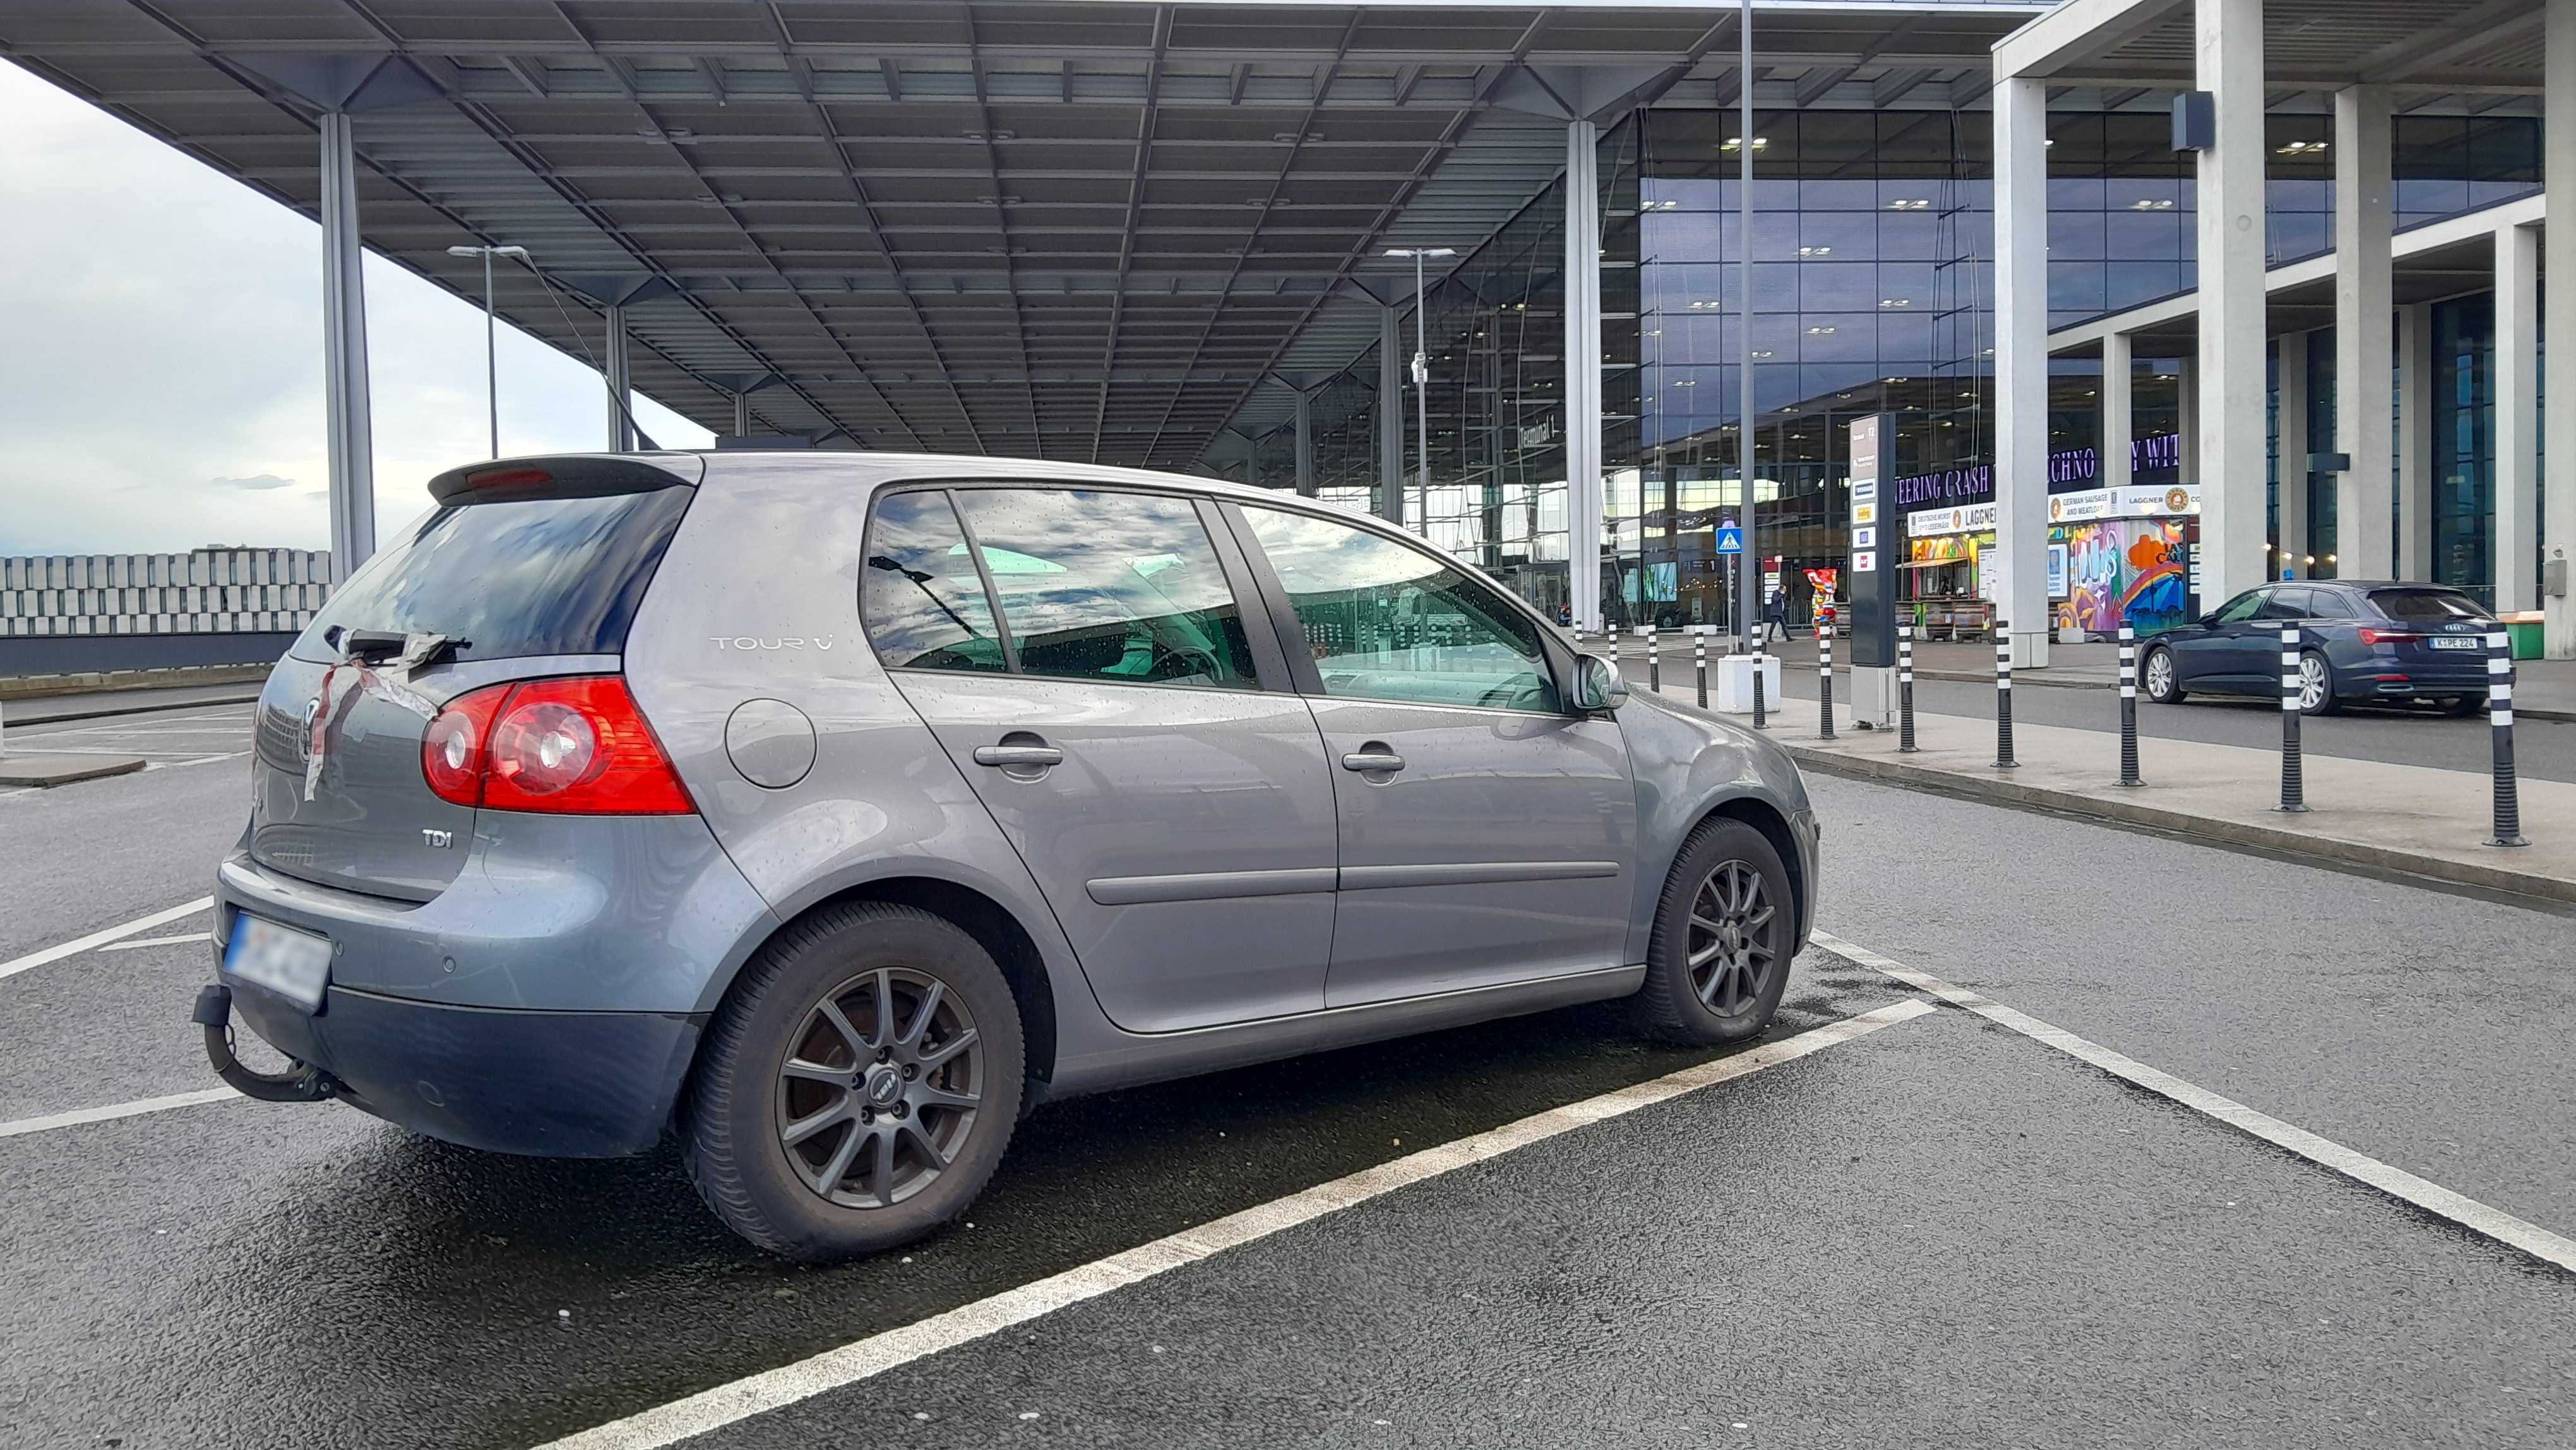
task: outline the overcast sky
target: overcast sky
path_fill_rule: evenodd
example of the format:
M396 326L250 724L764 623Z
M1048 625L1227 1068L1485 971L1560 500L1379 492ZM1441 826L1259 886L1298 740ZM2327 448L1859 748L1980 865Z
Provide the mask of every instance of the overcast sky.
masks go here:
M0 229L0 555L180 551L209 543L328 548L319 226L15 67L0 61L0 186L13 219ZM432 474L488 453L481 311L369 253L365 273L380 535L421 511ZM504 325L499 338L503 453L601 447L606 403L596 371ZM706 447L707 431L639 398L637 421L665 446Z

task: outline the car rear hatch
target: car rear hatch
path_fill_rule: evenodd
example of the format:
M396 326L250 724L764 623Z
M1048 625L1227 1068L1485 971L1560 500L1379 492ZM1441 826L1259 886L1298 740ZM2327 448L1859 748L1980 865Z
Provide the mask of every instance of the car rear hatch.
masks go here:
M476 810L433 793L422 766L423 733L440 706L471 689L520 678L617 672L629 625L704 470L693 454L638 457L587 456L514 460L451 471L431 483L438 506L387 544L336 592L269 677L258 708L251 855L260 865L309 881L408 901L430 900L455 879L469 854Z
M2449 588L2422 585L2379 588L2369 592L2370 603L2389 623L2365 626L2365 637L2410 676L2419 679L2483 678L2486 633L2499 627L2493 617L2471 597Z

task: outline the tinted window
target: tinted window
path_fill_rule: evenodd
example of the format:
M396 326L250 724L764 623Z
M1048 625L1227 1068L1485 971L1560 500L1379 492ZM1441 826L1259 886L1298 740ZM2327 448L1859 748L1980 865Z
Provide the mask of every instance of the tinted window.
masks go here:
M1556 712L1558 695L1546 668L1536 625L1489 587L1433 555L1369 531L1327 519L1252 506L1244 511L1294 606L1327 695Z
M2267 591L2263 605L2254 618L2261 620L2295 620L2311 617L2312 611L2310 601L2313 591L2303 588L2275 588Z
M482 502L437 508L403 538L390 542L329 599L296 647L306 657L337 658L330 629L441 634L458 641L458 658L620 653L642 595L695 490L675 487L587 497Z
M2421 622L2486 620L2492 616L2470 597L2455 591L2432 588L2392 588L2372 591L2368 598L2380 611L2392 619Z
M2350 601L2340 591L2318 588L2310 591L2310 607L2314 617L2334 619L2346 619L2355 617L2355 611Z
M1239 609L1195 506L1187 500L1142 494L1032 488L961 490L956 497L986 562L1023 673L1050 677L1131 683L1251 687L1256 679Z
M945 493L908 492L889 495L879 503L869 529L862 590L863 614L872 644L889 667L1001 672L1006 666L983 586Z
M2264 591L2256 590L2246 592L2230 600L2217 614L2217 622L2224 624L2242 622L2252 619L2264 601Z

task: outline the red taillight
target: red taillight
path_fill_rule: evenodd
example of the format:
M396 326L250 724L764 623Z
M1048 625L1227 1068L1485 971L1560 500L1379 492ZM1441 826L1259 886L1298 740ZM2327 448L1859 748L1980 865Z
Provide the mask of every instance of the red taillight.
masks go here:
M2400 643L2420 639L2420 635L2410 631L2381 629L2365 626L2358 629L2358 639L2364 645L2373 646L2385 643Z
M493 809L551 813L610 814L686 814L695 811L690 798L622 680L614 675L530 681L492 687L459 697L434 719L423 741L424 775L441 799Z

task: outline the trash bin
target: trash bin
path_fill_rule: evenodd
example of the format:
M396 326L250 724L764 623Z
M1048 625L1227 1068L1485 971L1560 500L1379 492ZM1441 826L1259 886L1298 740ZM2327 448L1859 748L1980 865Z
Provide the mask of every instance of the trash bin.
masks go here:
M2513 660L2540 660L2544 654L2544 613L2536 611L2525 611L2499 616L2508 634L2510 655Z

